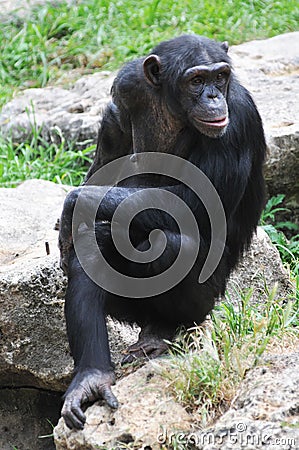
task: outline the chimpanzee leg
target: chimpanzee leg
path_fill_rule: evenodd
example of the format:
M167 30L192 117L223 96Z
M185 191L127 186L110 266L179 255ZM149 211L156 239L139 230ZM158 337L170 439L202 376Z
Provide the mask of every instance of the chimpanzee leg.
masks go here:
M213 308L217 297L224 289L225 284L226 262L225 255L209 279L204 283L199 283L198 278L208 253L209 247L202 238L198 256L192 268L185 278L168 291L152 297L139 300L137 298L135 303L143 305L138 312L136 308L136 321L141 327L138 342L129 347L122 363L132 362L136 358L145 357L154 358L167 351L168 347L166 340L171 342L179 326L183 325L187 328L202 323ZM161 257L144 268L144 277L151 276L162 272L173 263L180 246L184 247L187 252L191 251L192 246L196 245L192 238L172 232L164 231L167 236L167 247ZM133 273L137 273L135 268Z
M102 398L114 409L118 406L117 400L111 390L111 385L115 382L110 355L104 310L105 296L104 291L91 280L84 272L73 250L70 254L68 288L67 287L65 310L69 342L75 366L75 376L66 393L62 414L67 425L71 428L82 429L86 419L81 407L83 403Z
M202 323L213 308L223 280L220 276L223 269L220 264L219 268L209 281L200 285L198 282L198 275L200 271L200 263L198 260L190 272L183 281L169 291L156 297L145 299L146 303L143 309L144 317L137 317L136 321L141 327L141 331L139 335L138 341L127 349L127 353L122 360L122 364L130 363L138 358L147 357L151 359L161 355L168 350L168 345L165 341L171 341L175 335L178 328L183 325L187 328ZM147 316L147 322L143 321ZM141 301L137 299L136 302Z
M197 281L199 270L197 261L191 272L187 277L188 281L187 287L182 288L183 281L168 291L155 296L142 299L136 299L135 320L141 326L141 330L138 341L127 349L127 353L123 359L122 364L132 362L134 359L142 357L154 358L161 355L168 349L168 345L165 340L170 341L172 340L179 325L184 323L185 316L183 310L188 308L188 303L189 297L195 297L198 290L198 285ZM181 245L187 251L195 245L192 238L177 233L163 230L167 238L167 246L161 257L149 264L136 267L132 266L132 273L146 278L163 272L174 263ZM147 244L143 243L137 247L140 251ZM190 288L190 280L193 281L194 288ZM127 309L132 308L132 303L128 303ZM203 319L208 311L203 311L202 315ZM188 325L192 325L193 321L188 319ZM160 242L155 242L158 247ZM184 305L182 309L182 301Z

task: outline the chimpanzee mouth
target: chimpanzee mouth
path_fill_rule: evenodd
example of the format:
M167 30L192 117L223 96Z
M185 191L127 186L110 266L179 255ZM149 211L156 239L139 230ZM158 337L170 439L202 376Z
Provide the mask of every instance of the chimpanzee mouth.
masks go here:
M223 117L211 120L207 120L197 119L197 121L209 127L219 128L223 128L228 125L229 120L227 115Z

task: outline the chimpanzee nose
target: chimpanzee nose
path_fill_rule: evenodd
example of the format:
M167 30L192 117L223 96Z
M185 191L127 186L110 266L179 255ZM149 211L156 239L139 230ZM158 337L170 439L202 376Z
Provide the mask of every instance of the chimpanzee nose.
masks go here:
M216 99L218 96L217 92L213 91L210 91L207 96L209 100L210 99Z

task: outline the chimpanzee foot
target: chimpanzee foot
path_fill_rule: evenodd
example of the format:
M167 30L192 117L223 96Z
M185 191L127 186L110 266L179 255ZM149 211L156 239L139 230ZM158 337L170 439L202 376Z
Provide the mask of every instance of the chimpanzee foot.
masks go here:
M115 384L115 378L113 372L106 372L96 369L90 369L77 373L67 391L65 395L65 399L61 414L64 419L67 426L72 429L83 429L84 425L86 421L86 417L82 409L82 404L89 402L93 402L99 399L105 400L110 407L114 409L118 409L118 402L111 389L111 385Z
M167 352L170 346L165 342L165 339L169 341L173 339L174 333L173 329L169 330L167 329L158 331L153 329L150 325L141 330L138 341L134 344L128 347L126 354L122 360L121 365L131 363L137 359L144 358L153 359Z
M168 348L168 344L164 342L162 338L152 337L145 340L140 340L136 343L127 348L127 353L121 361L121 365L128 364L126 363L131 363L137 359L146 358L153 359L161 355L166 352L167 352Z

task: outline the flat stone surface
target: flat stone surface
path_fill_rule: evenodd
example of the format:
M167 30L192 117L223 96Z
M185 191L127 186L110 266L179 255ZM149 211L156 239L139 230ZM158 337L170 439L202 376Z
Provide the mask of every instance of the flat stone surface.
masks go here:
M120 380L113 389L120 403L118 410L113 411L106 406L101 406L99 402L87 409L87 422L83 431L72 431L66 427L64 420L60 419L58 426L54 429L54 438L57 450L75 449L80 450L112 449L122 442L126 444L134 442L137 448L159 449L158 439L164 428L177 432L189 430L192 424L192 418L187 413L167 392L167 379L160 374L164 364L153 361L137 371Z
M8 263L17 263L25 253L30 259L46 257L46 248L45 243L48 242L51 254L58 258L58 248L57 244L58 232L54 230L56 220L60 217L65 196L69 189L68 187L60 186L50 182L41 180L31 180L23 183L18 187L14 189L4 188L0 188L0 201L1 205L0 220L0 273L9 270Z

